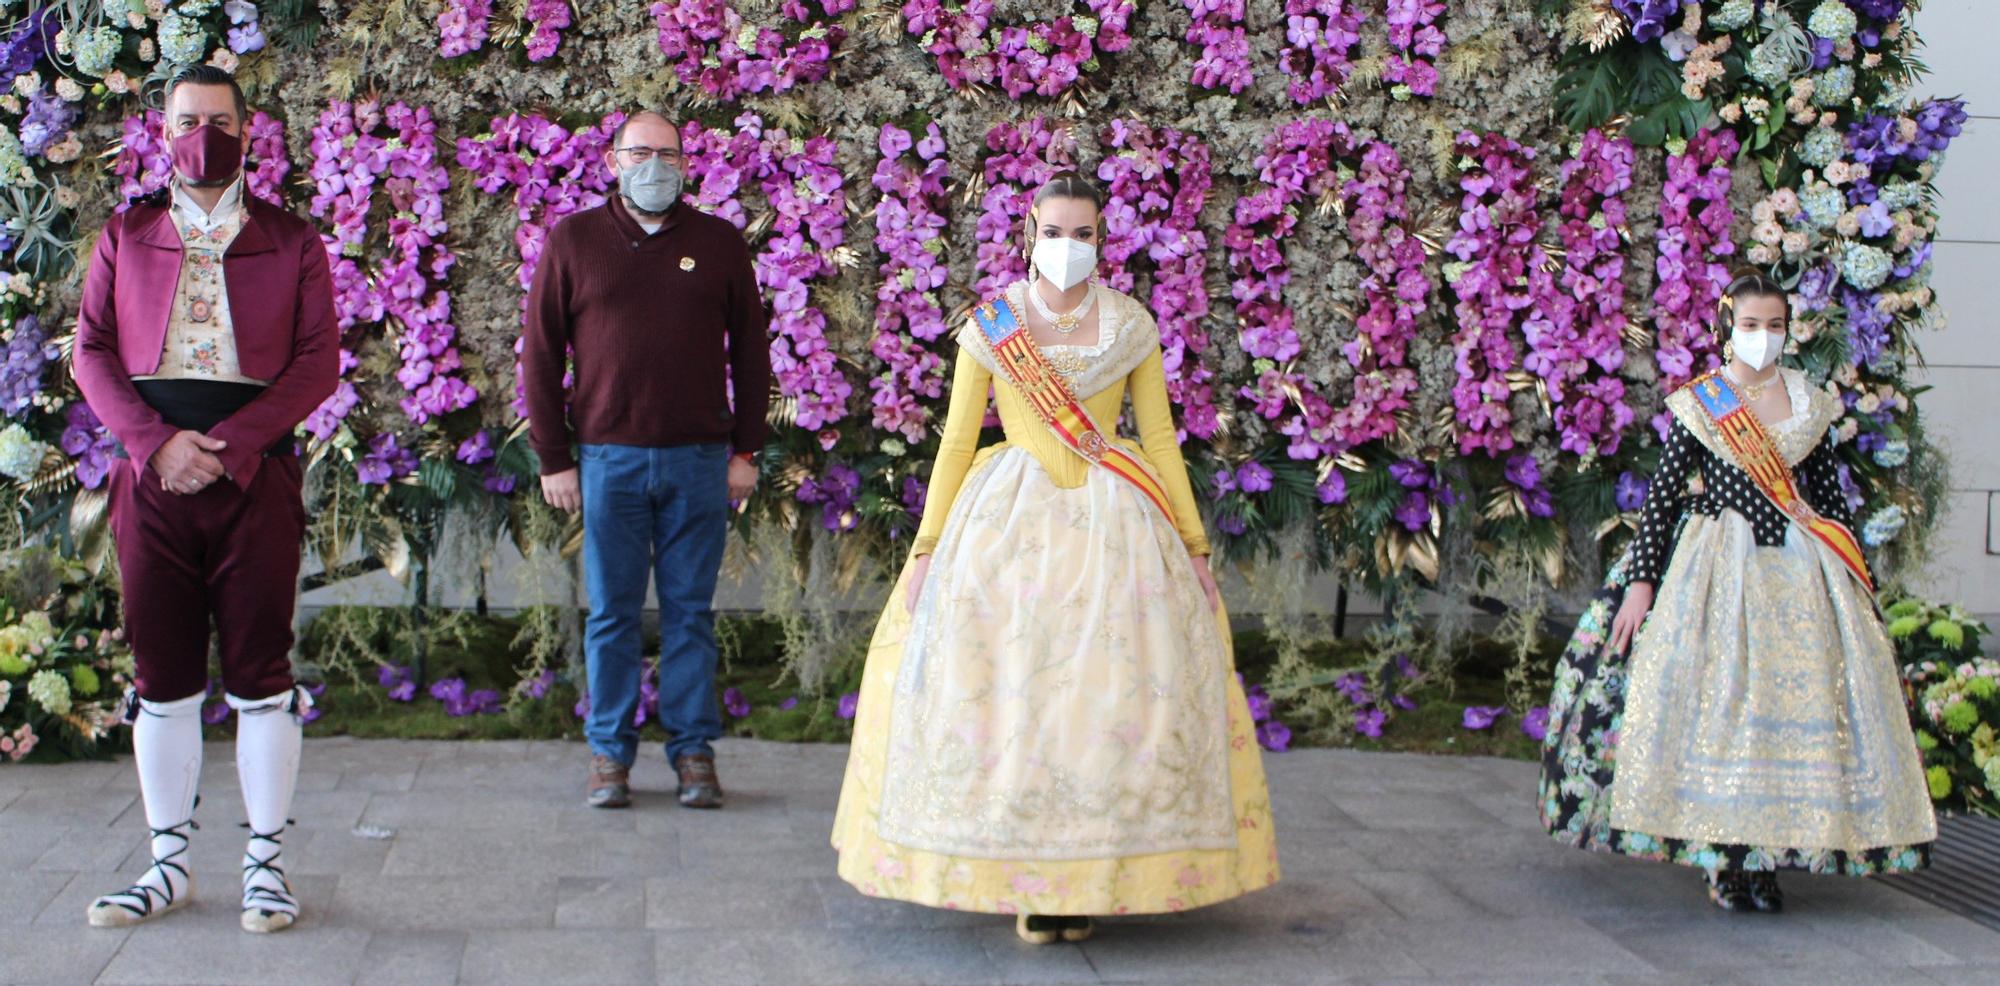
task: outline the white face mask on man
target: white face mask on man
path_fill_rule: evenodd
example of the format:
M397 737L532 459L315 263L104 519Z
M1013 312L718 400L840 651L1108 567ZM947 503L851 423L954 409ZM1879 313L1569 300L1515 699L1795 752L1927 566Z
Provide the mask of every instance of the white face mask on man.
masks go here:
M1036 240L1031 256L1036 270L1061 290L1066 290L1087 279L1095 269L1097 262L1096 248L1091 244L1068 238L1041 237Z
M1784 338L1781 333L1737 328L1732 331L1731 346L1734 357L1758 372L1762 372L1774 363L1783 347Z

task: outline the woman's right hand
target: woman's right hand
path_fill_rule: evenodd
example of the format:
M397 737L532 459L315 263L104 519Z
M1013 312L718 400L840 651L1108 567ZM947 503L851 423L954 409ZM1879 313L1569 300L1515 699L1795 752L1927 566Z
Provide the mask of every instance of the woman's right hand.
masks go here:
M1623 602L1613 621L1606 651L1612 654L1624 654L1650 610L1655 598L1655 585L1650 582L1636 582L1628 585Z
M906 611L913 614L918 602L931 560L931 555L922 555L913 560L909 569L906 590Z

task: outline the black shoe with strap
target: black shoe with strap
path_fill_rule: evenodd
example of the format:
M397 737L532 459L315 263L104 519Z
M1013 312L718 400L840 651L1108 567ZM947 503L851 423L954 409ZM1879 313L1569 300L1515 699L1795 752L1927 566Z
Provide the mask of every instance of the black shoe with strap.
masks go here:
M299 908L279 861L282 852L281 837L284 831L282 827L270 834L252 832L244 857L241 925L244 930L256 933L270 933L283 930L296 923Z
M1756 910L1766 913L1776 913L1782 911L1784 903L1783 894L1779 886L1777 873L1770 871L1761 871L1751 875L1748 884L1748 890L1751 901Z
M87 912L89 924L94 927L127 927L147 921L184 906L192 898L192 876L179 860L186 855L190 842L188 832L200 828L191 818L178 824L158 829L150 829L149 841L165 838L178 839L178 845L163 855L155 856L150 867L135 884L123 891L103 896L94 901Z
M1710 899L1717 907L1730 912L1743 912L1755 909L1747 874L1736 870L1727 870L1708 874L1708 891Z

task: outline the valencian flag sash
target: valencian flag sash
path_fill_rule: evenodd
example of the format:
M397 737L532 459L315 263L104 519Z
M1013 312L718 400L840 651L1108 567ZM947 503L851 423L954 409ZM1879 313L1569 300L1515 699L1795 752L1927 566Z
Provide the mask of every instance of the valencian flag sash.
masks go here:
M991 350L1002 374L1024 398L1062 444L1090 463L1105 469L1133 485L1164 513L1171 524L1174 518L1166 493L1152 473L1125 450L1108 440L1068 385L1067 381L1052 367L1029 332L1024 321L1018 318L1006 299L1000 298L978 305L973 316Z
M1847 526L1818 514L1801 495L1790 469L1785 464L1759 418L1741 400L1727 379L1717 372L1711 372L1691 383L1695 397L1732 453L1735 465L1750 476L1756 488L1784 513L1833 551L1866 589L1875 591L1859 543Z

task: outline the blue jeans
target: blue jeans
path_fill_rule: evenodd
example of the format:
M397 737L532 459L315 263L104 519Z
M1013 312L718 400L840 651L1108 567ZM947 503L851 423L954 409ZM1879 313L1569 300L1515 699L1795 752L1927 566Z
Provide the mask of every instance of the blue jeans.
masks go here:
M585 575L591 606L584 633L590 708L584 731L594 752L628 765L637 757L638 730L634 723L642 679L641 619L649 571L656 580L662 639L659 688L659 719L670 735L666 750L669 764L684 754L712 752L710 742L722 734L714 680L717 658L712 603L728 529L727 448L721 443L663 448L584 444L580 459Z

